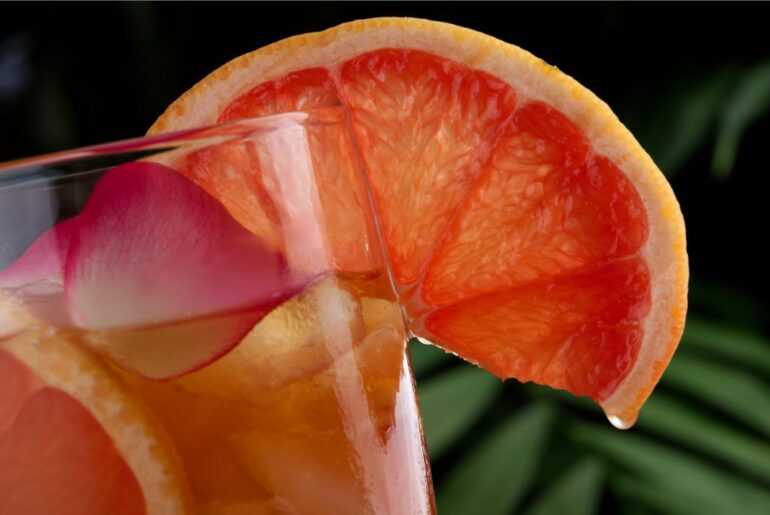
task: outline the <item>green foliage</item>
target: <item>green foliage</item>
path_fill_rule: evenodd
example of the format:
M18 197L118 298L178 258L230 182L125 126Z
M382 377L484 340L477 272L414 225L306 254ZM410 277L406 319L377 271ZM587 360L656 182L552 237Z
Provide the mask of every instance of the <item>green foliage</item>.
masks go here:
M662 378L662 383L687 393L699 400L752 427L769 439L770 437L770 387L761 379L740 368L727 366L720 360L710 360L683 354L673 360Z
M421 405L423 418L426 424L435 429L426 435L426 444L431 455L440 455L450 443L470 427L474 421L488 406L490 401L499 390L502 383L484 370L473 367L460 367L450 371L425 384L421 391Z
M722 326L731 329L751 329L764 328L767 321L767 309L761 302L732 286L728 284L717 284L697 278L691 279L690 289L690 307L701 314L709 315L713 320L719 320ZM692 321L688 321L688 330Z
M536 477L554 414L551 407L541 402L534 403L508 419L477 445L471 448L459 463L453 468L445 482L438 489L438 511L443 515L482 513L489 515L504 515L514 509Z
M720 115L719 129L713 155L712 168L715 174L720 177L728 176L734 165L738 150L740 139L747 127L770 110L770 59L746 70L724 102Z
M434 465L438 506L440 515L466 514L589 515L602 513L695 515L766 514L770 512L770 341L757 330L695 315L690 318L680 348L632 430L622 432L611 427L593 401L536 385L507 381L502 392L496 379L440 350L413 341L412 346L428 444Z
M568 513L572 515L591 515L597 511L604 480L604 467L598 460L589 458L575 464L565 473L554 481L553 485L544 492L533 504L530 509L526 511L526 515L560 515Z
M659 492L685 500L701 514L739 513L761 515L770 505L770 493L745 479L729 475L716 466L705 462L674 447L662 444L635 434L623 434L608 428L582 423L575 423L570 429L570 434L580 443L594 449L622 469L627 471L641 483L655 486Z
M417 376L425 376L439 367L450 359L451 355L438 348L431 345L423 344L417 339L410 340L410 351L412 367L414 372Z
M694 409L683 402L662 391L657 393L644 407L644 416L638 421L638 427L647 430L656 436L674 441L678 444L688 446L725 463L745 473L770 482L770 444L763 440L746 434L715 418L702 410Z
M653 157L658 165L667 175L672 176L679 172L685 163L710 137L724 96L735 79L736 71L732 66L726 66L703 76L683 76L672 82L669 90L649 101L655 105L654 112L647 115L635 132L643 145Z
M766 375L770 377L770 341L751 331L740 329L694 317L689 318L683 337L683 344L688 346L688 348L702 350L718 358L723 358L738 365L749 368Z
M633 98L628 99L623 113L623 117L662 170L671 178L679 173L688 160L713 140L711 168L715 178L726 179L733 170L742 137L753 124L770 113L770 59L754 65L741 69L732 64L717 67L706 73L681 72L679 76L667 79L659 90L643 92L632 90Z
M592 400L532 384L506 382L502 392L491 381L484 382L477 369L442 351L420 344L412 345L429 449L433 459L439 514L589 515L603 513L630 515L770 515L770 343L767 304L729 284L719 284L696 275L690 289L691 312L680 347L657 388L641 412L637 425L627 432L613 429ZM713 185L728 178L746 147L745 137L770 118L770 62L765 58L752 63L734 61L696 72L684 67L651 89L649 81L629 90L629 98L620 115L667 175Z

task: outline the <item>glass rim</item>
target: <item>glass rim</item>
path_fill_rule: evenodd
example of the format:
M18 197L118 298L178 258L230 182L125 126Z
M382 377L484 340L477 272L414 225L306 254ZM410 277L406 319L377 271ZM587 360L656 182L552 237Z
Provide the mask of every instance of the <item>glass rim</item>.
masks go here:
M175 131L124 139L101 143L0 162L0 174L12 172L22 173L27 169L60 164L79 159L150 150L172 150L177 142L179 145L192 143L211 144L222 143L251 135L258 132L278 130L283 128L312 125L318 126L327 125L336 125L345 122L345 112L341 104L298 111L293 111L234 120Z

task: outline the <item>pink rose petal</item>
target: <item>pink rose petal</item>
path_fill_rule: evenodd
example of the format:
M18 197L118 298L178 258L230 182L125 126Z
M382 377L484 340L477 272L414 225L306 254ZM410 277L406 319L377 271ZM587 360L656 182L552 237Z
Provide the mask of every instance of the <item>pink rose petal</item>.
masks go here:
M275 306L300 290L311 279L292 277L283 258L235 221L221 205L201 188L170 168L156 163L138 162L119 166L100 179L79 218L79 226L71 241L64 277L65 295L78 326L100 332L89 338L97 349L125 367L155 379L173 377L199 368L227 352L240 341L251 328Z
M253 235L236 222L219 203L199 187L168 167L155 163L139 162L120 166L107 173L98 183L80 216L80 226L72 241L65 272L65 292L79 325L92 329L109 329L145 326L246 308L285 298L297 290L297 281L293 281L280 255L268 249Z
M64 264L71 240L77 229L77 218L71 218L56 225L44 233L15 261L0 273L0 292L14 304L23 308L31 315L48 323L59 326L72 326L72 320L64 298L63 279Z
M145 376L157 379L172 377L195 370L229 351L273 308L303 287L311 278L291 276L282 257L235 221L213 197L173 170L158 163L130 163L111 170L98 183L80 216L61 222L45 233L17 260L0 273L0 292L15 305L49 324L98 331L87 338L95 348L118 363Z
M106 331L88 334L87 339L92 348L109 357L112 361L149 379L167 379L181 376L199 369L221 357L237 345L276 304L266 304L258 308L216 316L204 317L183 322L166 324L131 330Z

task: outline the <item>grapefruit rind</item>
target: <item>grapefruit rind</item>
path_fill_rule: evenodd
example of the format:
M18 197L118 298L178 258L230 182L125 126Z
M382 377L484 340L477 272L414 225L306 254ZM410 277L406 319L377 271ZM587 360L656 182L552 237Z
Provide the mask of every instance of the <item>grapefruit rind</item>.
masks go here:
M687 301L688 269L684 222L679 205L669 184L652 160L606 104L572 78L523 49L478 32L445 23L409 18L377 18L351 22L320 32L291 37L232 60L209 75L175 101L150 129L150 134L183 129L214 123L229 103L258 84L279 78L298 70L320 67L331 68L361 54L383 48L405 48L418 50L449 58L506 81L517 92L520 105L533 100L542 101L557 109L579 127L596 152L607 157L624 172L636 189L647 211L650 235L639 253L648 265L651 281L652 309L644 321L644 339L634 366L613 393L600 404L608 415L622 419L632 419L651 392L672 357L683 332Z
M181 472L182 467L177 457L170 451L172 445L145 407L125 391L121 383L105 369L97 359L66 340L60 339L43 346L36 344L34 332L28 332L24 335L4 342L1 347L31 370L41 382L50 387L63 391L85 407L110 436L119 453L136 477L144 496L147 515L180 515L193 513L191 497Z

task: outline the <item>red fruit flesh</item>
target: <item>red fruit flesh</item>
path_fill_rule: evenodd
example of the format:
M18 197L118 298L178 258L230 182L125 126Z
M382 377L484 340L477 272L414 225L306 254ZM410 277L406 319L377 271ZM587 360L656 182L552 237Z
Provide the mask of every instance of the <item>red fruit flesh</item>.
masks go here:
M0 349L0 370L12 374L12 388L0 387L0 415L5 421L0 420L0 499L3 513L23 515L30 514L75 515L105 513L120 515L141 515L145 513L145 503L139 484L107 434L91 415L73 398L59 390L45 387L21 364ZM4 375L5 386L9 377Z
M432 306L444 306L481 294L501 290L589 266L612 261L636 254L647 238L646 214L638 194L623 173L604 157L594 155L575 127L563 115L541 103L530 103L520 108L503 134L483 174L445 229L441 244L436 248L423 282L422 298Z
M0 350L0 375L4 384L0 390L0 436L10 426L20 408L31 394L41 387L39 380L24 367L4 351Z
M321 237L320 249L301 249L300 254L307 255L314 253L313 260L325 266L350 273L365 272L382 266L379 246L358 157L343 117L335 113L324 123L310 122L292 134L294 162L288 167L281 164L282 158L275 143L277 134L255 135L252 142L244 142L194 153L177 166L180 171L219 199L232 215L255 234L271 242L293 261L299 242ZM296 72L278 80L259 85L232 102L219 116L220 122L249 117L268 115L301 109L311 109L339 105L340 101L328 71L320 67ZM303 220L290 212L310 203L313 211ZM292 175L302 175L295 185L289 180ZM260 158L255 145L267 151ZM301 170L303 161L310 164L310 170Z
M400 284L409 284L418 279L443 229L462 200L476 181L498 133L508 120L516 104L516 96L511 88L498 79L447 60L440 60L423 52L392 49L365 54L341 65L337 71L341 93L350 109L358 142L363 151L394 275Z
M366 166L390 263L416 333L500 375L549 384L598 399L606 398L631 369L643 338L643 321L650 307L649 272L639 256L648 235L647 213L636 190L620 169L594 149L574 123L550 105L521 98L507 83L446 58L408 49L382 49L355 57L328 70L305 70L257 86L231 103L221 115L225 119L342 102L348 112ZM624 308L626 315L610 317L594 308L609 301ZM474 324L473 316L486 323Z
M435 311L426 316L424 325L430 335L456 352L501 377L515 377L522 381L536 381L602 400L610 394L635 361L642 335L640 321L650 309L649 278L645 264L637 258L630 259L592 267L470 299Z
M316 108L336 105L340 103L336 90L326 69L322 68L313 68L292 73L280 79L261 84L236 99L227 106L219 116L219 122Z

